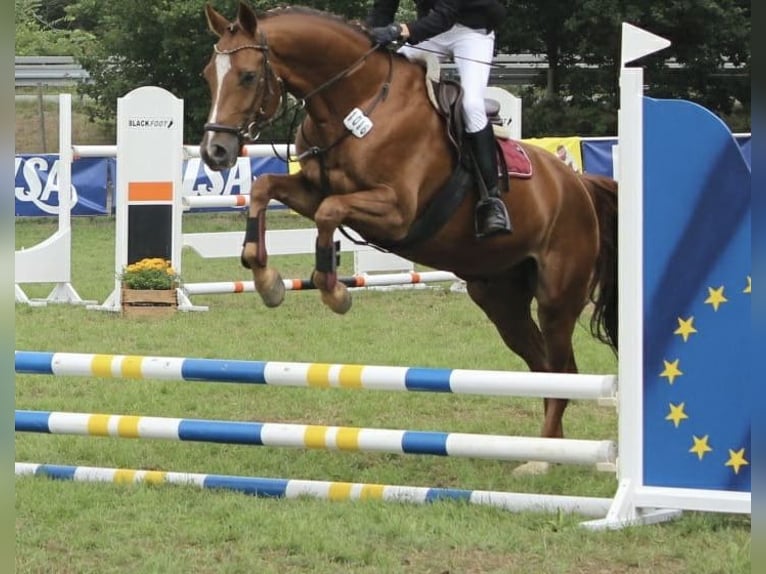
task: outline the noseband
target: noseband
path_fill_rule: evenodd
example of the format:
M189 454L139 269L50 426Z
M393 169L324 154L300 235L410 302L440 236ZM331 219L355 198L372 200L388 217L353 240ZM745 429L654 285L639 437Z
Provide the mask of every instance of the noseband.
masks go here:
M216 44L213 48L215 53L221 55L230 55L245 49L252 49L260 51L263 55L262 64L262 72L258 80L257 89L265 82L265 88L260 99L260 104L257 109L255 100L245 123L239 126L234 126L217 123L206 123L203 130L208 131L233 134L239 138L240 142L249 141L255 141L259 138L261 130L280 117L284 111L286 103L286 94L283 80L274 72L269 59L269 47L263 34L261 34L262 40L259 44L248 44L225 50L220 49ZM266 110L276 94L279 99L277 106L283 112L278 114L273 114L270 118ZM275 90L273 85L275 81L280 90Z

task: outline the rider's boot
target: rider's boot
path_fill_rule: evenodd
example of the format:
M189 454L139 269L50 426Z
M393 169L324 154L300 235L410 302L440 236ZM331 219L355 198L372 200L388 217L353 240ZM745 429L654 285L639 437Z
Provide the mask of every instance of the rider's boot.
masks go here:
M487 190L487 197L479 200L475 209L475 226L477 238L482 238L502 233L511 233L512 229L509 216L506 207L501 198L498 188L498 169L496 144L492 125L488 122L484 129L477 132L466 134L478 173L477 177L481 178Z

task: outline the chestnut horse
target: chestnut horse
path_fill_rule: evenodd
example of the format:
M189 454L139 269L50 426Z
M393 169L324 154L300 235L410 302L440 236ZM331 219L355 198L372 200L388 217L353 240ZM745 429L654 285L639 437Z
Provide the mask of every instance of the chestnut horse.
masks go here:
M572 343L573 330L587 303L592 302L591 332L616 350L617 332L616 230L617 186L612 179L577 174L549 151L519 142L531 161L533 177L513 180L503 198L514 224L513 233L476 239L473 213L478 194L473 190L453 197L451 207L432 208L441 189L450 180L458 161L444 117L432 104L427 94L423 67L374 44L363 26L330 14L299 7L274 9L259 15L241 1L236 20L231 22L209 5L205 7L208 25L219 38L204 74L212 93L212 106L201 144L201 158L216 171L233 166L245 142L255 139L260 128L288 107L287 92L306 113L294 143L301 170L292 175L261 175L251 187L249 213L241 259L244 266L252 270L256 290L269 308L280 305L285 297L282 277L268 264L264 238L267 203L273 198L315 222L318 231L313 281L326 305L339 314L350 310L351 299L346 287L337 277L334 232L341 226L353 229L367 241L420 264L452 272L465 281L468 294L495 326L506 345L523 359L532 371L577 373ZM563 437L562 419L567 400L545 398L542 437ZM362 124L346 126L343 120L356 108L362 112ZM546 472L546 463L527 463L531 472ZM536 300L537 324L530 307Z

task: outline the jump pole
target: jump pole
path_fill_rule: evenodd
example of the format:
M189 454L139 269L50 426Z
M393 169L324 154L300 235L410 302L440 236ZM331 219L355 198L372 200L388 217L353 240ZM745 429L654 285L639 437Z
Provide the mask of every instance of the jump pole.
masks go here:
M57 164L58 188L58 227L55 233L37 245L15 252L14 289L16 302L34 306L44 306L50 303L65 303L83 305L95 302L83 300L71 284L71 209L73 201L71 168L73 159L72 141L72 127L71 94L59 94L59 158ZM45 299L30 299L20 285L30 283L55 283L54 288Z
M600 406L616 407L617 379L615 375L604 374L523 372L372 365L312 363L124 355L47 352L16 350L15 355L15 373L119 379L232 383L309 388L425 392L541 398L547 397L597 401Z
M198 487L204 489L229 490L255 496L294 499L305 497L333 501L356 500L377 500L417 504L424 504L447 500L454 500L516 512L526 511L575 513L593 517L602 516L608 508L609 499L573 496L532 494L446 488L436 488L308 480L284 479L191 473L121 469L97 467L57 465L15 462L15 476L41 476L55 479L79 482L103 482L119 484L172 484Z
M458 281L457 277L451 272L439 271L425 271L423 272L412 272L377 274L362 274L346 277L339 277L338 281L352 289L374 288L383 289L398 286L420 286L425 287L427 283L437 282ZM188 295L197 295L231 293L250 293L255 292L254 282L248 281L188 283L183 286ZM283 279L283 283L286 290L313 290L317 288L311 279Z
M23 432L206 442L400 454L472 457L508 460L537 459L576 464L595 464L597 469L613 472L616 454L613 442L413 431L267 423L38 411L16 411L16 431ZM591 375L499 372L417 368L274 363L259 365L255 362L116 356L16 351L16 372L27 373L175 380L206 376L227 382L261 382L299 386L437 392L524 396L559 395L568 397L613 398L615 377L607 375ZM612 501L608 498L358 483L85 467L17 462L14 469L17 476L29 475L84 482L140 483L194 485L203 488L232 490L256 496L294 498L304 496L328 500L369 499L415 503L455 500L517 512L523 511L576 513L588 517L603 517Z
M575 464L592 466L601 471L615 471L616 445L610 440L565 439L431 431L346 427L304 424L176 418L127 415L15 410L15 432L23 432L78 436L173 440L177 441L328 450L350 452L375 452L402 455L426 455L511 461L537 460L557 464Z

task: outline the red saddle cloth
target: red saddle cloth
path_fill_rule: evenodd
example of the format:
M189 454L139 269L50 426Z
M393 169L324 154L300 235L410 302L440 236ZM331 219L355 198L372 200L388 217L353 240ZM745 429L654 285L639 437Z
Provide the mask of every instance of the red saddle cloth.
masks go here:
M532 177L532 167L531 162L527 154L517 141L510 139L497 139L498 143L503 153L510 177L521 178L526 179Z

